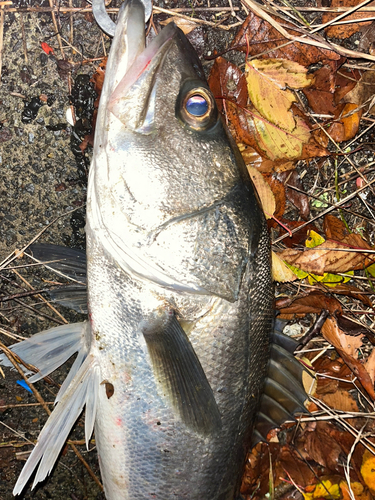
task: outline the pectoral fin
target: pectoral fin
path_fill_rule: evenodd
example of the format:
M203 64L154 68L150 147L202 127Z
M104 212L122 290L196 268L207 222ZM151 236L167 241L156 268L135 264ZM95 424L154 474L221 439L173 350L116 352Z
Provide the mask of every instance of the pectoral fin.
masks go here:
M205 435L217 431L221 428L221 417L211 388L198 358L186 334L172 311L164 311L141 324L141 330L146 342L154 374L161 392L181 420L189 427L195 431Z

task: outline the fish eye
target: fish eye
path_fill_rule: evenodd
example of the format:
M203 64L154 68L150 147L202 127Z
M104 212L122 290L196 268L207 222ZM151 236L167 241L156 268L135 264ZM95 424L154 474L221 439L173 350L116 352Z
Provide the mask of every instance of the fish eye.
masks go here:
M183 85L176 103L176 116L189 128L196 131L204 131L209 129L218 121L218 113L214 97L208 88L203 87L199 80L199 87L195 81L188 81Z
M207 112L209 108L209 104L204 96L196 94L193 95L187 99L186 104L186 110L190 115L200 117L204 116Z

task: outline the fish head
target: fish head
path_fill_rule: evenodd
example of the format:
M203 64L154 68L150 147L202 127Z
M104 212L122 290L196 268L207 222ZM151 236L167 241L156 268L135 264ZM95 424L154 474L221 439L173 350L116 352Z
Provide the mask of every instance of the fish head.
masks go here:
M241 157L219 114L215 100L205 78L203 68L195 51L181 30L172 22L144 48L144 13L132 16L124 10L120 16L111 52L99 111L89 192L89 205L88 216L102 233L102 239L120 265L129 272L176 290L215 294L235 301L248 257L256 251L259 239L261 214L254 190ZM237 221L246 212L252 216L245 225ZM218 276L212 277L212 266L217 267ZM132 35L131 39L125 26L131 26ZM139 0L130 0L129 4L140 5Z

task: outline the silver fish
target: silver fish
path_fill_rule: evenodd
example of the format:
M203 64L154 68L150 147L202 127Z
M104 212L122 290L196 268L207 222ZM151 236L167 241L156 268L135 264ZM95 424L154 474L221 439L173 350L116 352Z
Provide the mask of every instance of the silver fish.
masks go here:
M108 500L146 499L233 500L237 495L246 451L267 372L273 312L269 238L265 220L242 158L220 117L197 55L179 28L170 23L145 49L144 10L139 0L129 0L120 12L107 67L98 115L94 152L89 178L87 220L87 268L89 323L67 325L43 332L13 347L15 353L41 370L30 378L31 383L53 371L75 352L79 353L57 397L58 402L15 486L14 494L20 493L36 468L35 485L50 473L71 428L86 405L85 431L87 443L94 428L105 495Z

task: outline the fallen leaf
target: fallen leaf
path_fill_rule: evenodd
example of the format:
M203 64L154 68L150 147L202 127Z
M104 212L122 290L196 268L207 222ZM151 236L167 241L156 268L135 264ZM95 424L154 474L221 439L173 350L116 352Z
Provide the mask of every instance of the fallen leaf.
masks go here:
M337 471L338 467L339 457L342 450L339 444L327 431L327 427L324 422L318 422L313 432L307 432L305 436L305 449L310 458L322 466L328 468L332 471Z
M365 364L364 363L365 368L368 373L373 384L374 384L375 380L375 349L373 349Z
M317 484L308 488L309 492L303 494L305 500L320 500L324 499L335 500L339 500L341 495L340 493L340 489L338 484L333 482L329 479L321 479L319 484Z
M334 122L327 128L327 132L332 140L338 143L352 139L358 131L359 127L360 119L362 115L362 110L355 104L351 103L347 103L340 111L340 117L336 118Z
M291 202L295 206L299 212L300 216L306 221L310 213L309 203L309 199L307 195L303 192L304 190L303 185L296 170L291 170L287 171L277 172L277 179L282 182L285 186L285 192L287 200ZM293 190L293 187L298 188Z
M223 103L226 99L240 107L246 107L248 102L248 95L246 77L239 68L222 57L218 57L213 64L208 80L209 86L215 97L219 110L222 111L223 107Z
M289 282L298 279L296 275L284 262L274 251L271 255L272 257L272 276L274 281L281 282Z
M266 54L261 58L287 59L298 63L303 66L308 67L319 62L329 65L334 71L343 64L344 58L335 52L327 49L323 49L298 42L290 43L290 41L282 35L266 21L257 16L251 11L231 44L231 48L248 53L248 56L258 56L263 52ZM295 29L292 24L287 21L283 20L283 26L291 35L300 36L300 32Z
M365 109L371 105L369 111L370 115L375 113L375 107L372 101L375 93L375 65L372 65L369 71L366 71L362 76L360 80L354 88L348 93L344 97L343 101L347 103L353 103L358 106L362 106L366 103Z
M374 386L369 375L364 366L355 358L356 354L356 351L362 343L360 336L356 337L345 335L339 328L336 321L333 317L328 317L322 327L321 332L324 338L333 345L345 362L357 377L369 396L374 400L375 396Z
M196 28L199 25L192 20L185 19L178 16L174 16L169 18L164 21L160 21L160 24L164 26L172 22L182 30L185 35L186 35Z
M311 75L307 77L307 69L297 63L283 59L247 60L245 71L249 96L253 104L263 117L285 131L292 132L296 126L296 121L290 109L296 98L294 94L290 89L298 89L310 86L313 80Z
M275 309L279 310L284 314L301 314L316 313L320 314L321 310L327 310L332 314L342 315L342 308L337 299L319 291L313 291L306 295L302 296L296 296L291 299L280 299L276 301Z
M332 239L341 241L350 234L346 226L342 221L342 220L337 217L330 214L326 214L323 220L323 229L328 239Z
M299 245L304 245L305 242L308 236L307 237L309 231L313 230L317 231L317 228L313 224L309 224L303 227L292 234L292 237L284 238L283 243L286 246L290 248L295 247ZM282 218L281 217L280 222L290 230L292 231L306 223L303 221L296 221L288 219ZM272 220L268 222L271 227L278 230L279 233L278 236L282 236L286 233L285 229L281 226L275 221Z
M363 455L363 459L361 469L361 474L366 484L373 494L375 494L375 457L373 453L366 449Z
M288 249L279 253L279 256L288 263L306 272L321 276L325 273L334 273L332 274L342 273L367 267L371 261L365 253L344 251L346 248L367 250L369 247L360 236L360 246L354 243L358 243L357 235L352 234L346 239L352 243L328 240L314 248L302 250Z
M271 218L275 211L276 205L275 198L271 189L271 188L264 178L262 174L254 167L248 166L248 171L251 179L255 187L261 201L262 207L265 214L266 218Z
M363 25L367 25L371 24L371 21L359 21L369 17L368 13L364 12L355 12L352 14L345 17L345 21L357 21L346 24L340 24L333 26L328 26L325 30L327 36L333 38L344 39L348 38L359 31ZM362 0L332 0L331 5L332 8L339 7L354 7L360 4ZM337 15L333 13L324 13L322 16L322 23L324 24L335 19ZM366 5L374 7L374 1Z

